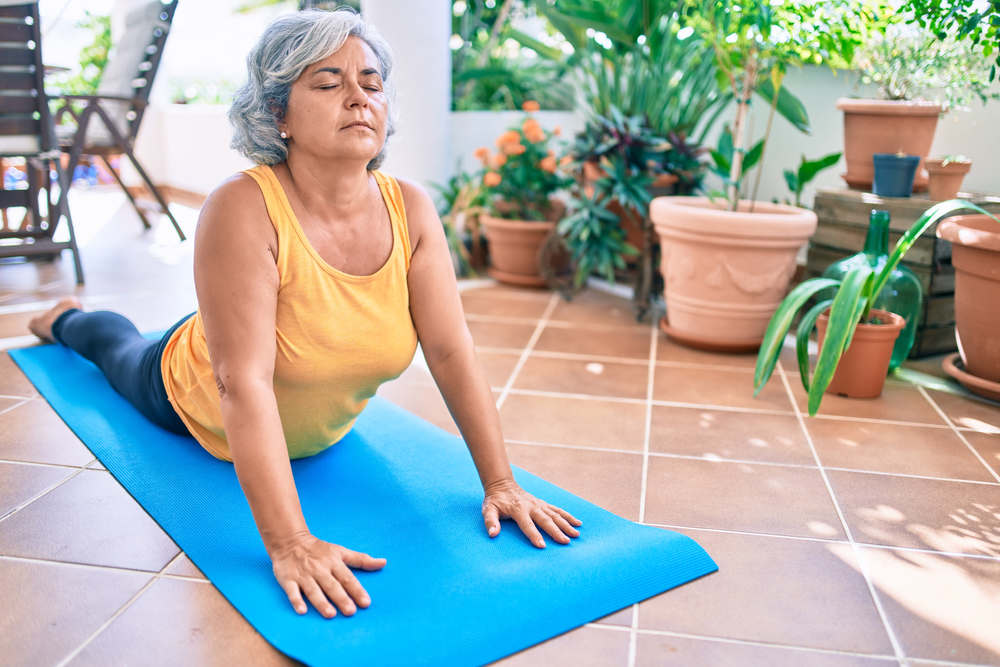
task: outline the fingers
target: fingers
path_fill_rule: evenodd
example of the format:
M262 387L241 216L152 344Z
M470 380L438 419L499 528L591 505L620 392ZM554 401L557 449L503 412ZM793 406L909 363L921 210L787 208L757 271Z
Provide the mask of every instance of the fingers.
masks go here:
M489 536L494 537L500 533L500 524L498 511L495 505L489 504L484 508L483 512L484 520Z
M552 505L548 505L548 509L554 511L571 524L575 526L579 526L582 525L582 521L574 517L568 512L558 507Z
M531 516L527 510L521 510L513 514L512 518L515 520L522 531L537 548L545 548L545 542L541 534L536 527L534 522Z
M322 616L329 618L336 616L336 610L333 606L327 599L322 589L315 579L309 578L298 584L307 598Z
M362 585L346 565L338 565L333 568L333 574L346 592L360 607L367 608L370 604L370 599Z
M577 537L581 534L574 528L560 515L550 508L547 508L546 511L561 531L567 535L573 537Z
M532 510L530 515L537 525L539 526L554 539L559 543L566 544L570 542L570 538L566 536L555 522L553 518L544 508L537 507Z
M335 566L333 573L327 573L316 578L326 596L337 608L340 612L346 616L352 616L357 610L354 600L348 594L341 580L342 570ZM364 595L363 588L360 593ZM346 566L341 565L340 567L346 568ZM331 617L324 613L324 616ZM353 579L353 574L349 576ZM360 584L356 587L360 589ZM334 574L338 575L336 578Z
M304 615L307 611L307 607L300 593L298 584L295 581L289 580L279 582L282 588L285 592L296 613Z
M341 555L344 563L352 568L363 569L367 571L373 571L381 569L387 562L385 558L375 558L367 554L347 549L342 549Z

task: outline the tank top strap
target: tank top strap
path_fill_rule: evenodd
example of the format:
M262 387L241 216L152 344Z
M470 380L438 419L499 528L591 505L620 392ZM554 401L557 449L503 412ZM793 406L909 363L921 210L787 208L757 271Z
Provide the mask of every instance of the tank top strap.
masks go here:
M268 215L279 237L279 242L288 230L287 228L291 223L284 205L285 201L284 194L280 184L272 169L266 165L260 165L242 172L252 178L256 182L262 193Z
M373 173L383 193L389 211L392 224L396 231L397 237L402 241L405 269L409 271L412 251L408 231L408 227L402 191L396 178L375 169Z

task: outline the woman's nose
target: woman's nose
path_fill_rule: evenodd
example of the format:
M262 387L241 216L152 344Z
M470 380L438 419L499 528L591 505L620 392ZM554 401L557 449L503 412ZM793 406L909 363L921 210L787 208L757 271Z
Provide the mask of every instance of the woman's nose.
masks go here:
M367 102L368 100L364 90L358 82L346 82L345 85L347 88L347 96L345 101L348 107L361 106L367 106Z

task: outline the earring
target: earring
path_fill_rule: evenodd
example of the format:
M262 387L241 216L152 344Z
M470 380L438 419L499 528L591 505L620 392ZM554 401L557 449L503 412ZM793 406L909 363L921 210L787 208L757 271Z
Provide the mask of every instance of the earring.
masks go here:
M283 139L287 139L288 137L288 136L287 132L283 131L280 132L280 137Z

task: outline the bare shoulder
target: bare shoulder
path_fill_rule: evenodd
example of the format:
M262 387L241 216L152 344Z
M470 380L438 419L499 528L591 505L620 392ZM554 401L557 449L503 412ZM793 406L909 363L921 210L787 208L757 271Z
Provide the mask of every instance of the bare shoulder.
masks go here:
M424 187L415 181L397 177L404 202L410 235L411 246L415 250L425 231L440 223L434 203L430 195Z
M199 232L204 233L208 227L213 232L227 233L238 230L241 235L259 235L276 242L276 235L270 222L262 192L254 179L242 172L228 178L211 192L203 205L198 223Z

